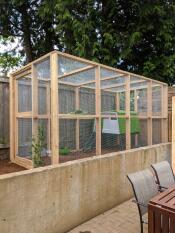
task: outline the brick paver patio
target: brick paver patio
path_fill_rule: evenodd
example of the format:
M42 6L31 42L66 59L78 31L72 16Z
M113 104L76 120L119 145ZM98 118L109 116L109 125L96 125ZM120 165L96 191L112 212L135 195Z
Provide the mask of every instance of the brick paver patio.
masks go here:
M140 227L138 211L136 205L130 200L98 216L90 220L79 226L68 232L69 233L140 233ZM148 231L147 225L144 224L144 233L147 233Z

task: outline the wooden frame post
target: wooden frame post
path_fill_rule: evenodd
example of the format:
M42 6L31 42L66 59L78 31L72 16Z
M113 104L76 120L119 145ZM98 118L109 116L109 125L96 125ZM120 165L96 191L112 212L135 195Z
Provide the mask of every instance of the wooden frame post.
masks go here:
M173 96L172 99L172 166L174 173L175 171L175 96Z
M14 121L14 126L15 130L14 128L15 134L15 146L14 144L15 153L14 158L16 162L17 157L19 157L18 155L19 153L18 148L19 150L18 146L19 140L19 130L18 132L19 118L17 117L18 111L19 95L19 91L18 80L15 79L14 82L15 93L14 96L14 112L15 116Z
M134 110L137 114L138 112L138 102L137 98L138 92L137 90L134 90ZM136 133L135 136L135 145L137 148L139 144L138 143L138 133Z
M115 95L115 111L119 112L120 110L120 93L117 92ZM119 135L117 135L117 139L116 140L118 146L120 144Z
M129 150L131 147L131 127L130 123L131 125L130 114L130 76L129 74L126 78L126 84L125 99L126 119L126 150Z
M147 119L148 117L147 122L147 137L148 145L152 145L152 83L151 79L148 83L147 92Z
M162 117L161 120L161 142L163 143L168 141L168 89L166 85L162 85L161 91L162 96L161 101L161 114L162 112L161 117Z
M32 78L31 82L32 86L32 137L36 139L38 135L38 85L37 70L36 65L32 64ZM33 149L32 151L32 159L33 157Z
M115 108L117 109L114 109L118 112L120 109L120 93L117 92L115 96Z
M15 136L16 132L15 127L16 124L15 123L16 119L14 118L16 118L15 113L15 81L13 77L14 76L10 76L10 158L11 162L14 162L15 158Z
M95 102L96 112L96 155L101 155L101 98L100 81L100 66L98 65L95 69L95 78L96 86L95 93L96 91L95 95L95 99L96 103Z
M78 151L80 148L79 136L80 132L80 121L77 117L76 122L76 150ZM79 100L79 87L76 87L75 92L75 107L77 111L79 108L80 103Z
M59 163L59 120L58 99L58 56L56 52L50 55L50 64L51 82L51 160L52 164L56 164Z
M47 108L48 121L47 126L47 150L50 152L51 137L50 132L51 134L51 130L50 123L51 125L50 114L51 108L50 103L51 97L50 86L50 82L48 82L46 88L46 92Z
M138 112L138 102L137 98L138 92L137 90L134 90L134 111L137 112Z

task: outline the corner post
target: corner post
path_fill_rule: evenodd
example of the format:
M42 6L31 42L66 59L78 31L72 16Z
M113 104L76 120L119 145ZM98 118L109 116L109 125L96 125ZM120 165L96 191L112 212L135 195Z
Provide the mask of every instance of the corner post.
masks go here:
M96 104L95 102L96 112L96 125L95 123L96 127L96 155L101 155L101 97L100 80L100 66L98 65L95 69L95 81L96 85L95 94L95 100Z
M137 90L134 90L134 110L138 115L138 102L137 98L138 92ZM137 132L135 135L135 144L137 148L139 144L138 143L138 136L139 136Z
M115 95L115 108L117 109L114 109L118 112L120 109L120 93L117 92Z
M51 81L51 163L54 164L58 164L59 162L59 119L58 112L59 114L58 105L58 64L58 54L55 52L50 54L50 63Z
M80 148L79 136L80 132L80 121L77 117L76 122L76 150L78 151ZM77 111L79 108L80 103L79 98L79 87L76 87L75 92L75 106Z
M50 147L51 139L50 137L51 137L50 133L51 135L51 130L50 125L51 121L50 116L50 108L51 110L50 103L51 94L50 87L50 82L48 82L46 88L46 93L47 97L46 95L47 103L47 113L48 117L47 132L47 148L49 152L51 149Z
M152 82L151 79L148 83L147 92L147 137L148 145L152 145Z
M162 85L161 91L162 91L161 108L161 118L162 116L161 121L161 140L163 143L168 141L168 89L166 85Z
M11 162L14 162L15 158L15 136L16 132L15 127L16 123L15 125L15 117L16 119L15 112L15 82L13 76L10 76L10 158Z
M32 64L32 137L37 138L38 132L38 81L37 72L36 68L37 69L35 64Z
M136 89L134 92L134 111L137 112L138 112L138 102L137 98L138 92Z
M130 112L130 76L129 74L126 78L126 86L125 99L126 97L125 102L126 114L125 118L126 116L125 120L126 118L126 150L129 150L131 147L131 127L130 123L131 125Z

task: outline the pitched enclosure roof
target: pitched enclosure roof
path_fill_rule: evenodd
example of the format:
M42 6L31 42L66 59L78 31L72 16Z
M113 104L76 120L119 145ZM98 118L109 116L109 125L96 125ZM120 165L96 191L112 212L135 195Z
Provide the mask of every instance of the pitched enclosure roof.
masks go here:
M63 80L68 84L75 86L87 85L89 87L94 87L95 83L94 74L95 70L93 68L100 65L101 70L100 71L101 85L101 89L114 88L110 91L116 91L120 90L121 92L121 87L125 85L125 81L124 81L123 77L130 75L131 79L131 88L135 89L137 86L139 89L147 85L147 81L152 80L152 79L139 75L111 67L95 62L68 54L60 52L56 50L50 53L49 53L22 67L16 71L11 74L11 76L17 76L24 72L27 74L31 68L32 64L38 65L38 69L40 68L41 72L46 74L50 68L47 60L51 54L56 53L59 55L58 74L60 79L60 83ZM153 80L155 84L166 84L156 80ZM116 86L115 88L112 86Z

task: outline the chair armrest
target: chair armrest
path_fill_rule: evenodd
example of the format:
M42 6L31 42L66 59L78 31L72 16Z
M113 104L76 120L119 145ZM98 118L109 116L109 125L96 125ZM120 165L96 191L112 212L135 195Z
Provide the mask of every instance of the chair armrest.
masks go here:
M165 190L167 190L169 188L159 185L159 191L162 192Z
M169 189L167 187L161 186L160 187L164 189Z
M137 204L146 208L148 207L146 204L139 202L135 200L132 200L133 203Z

